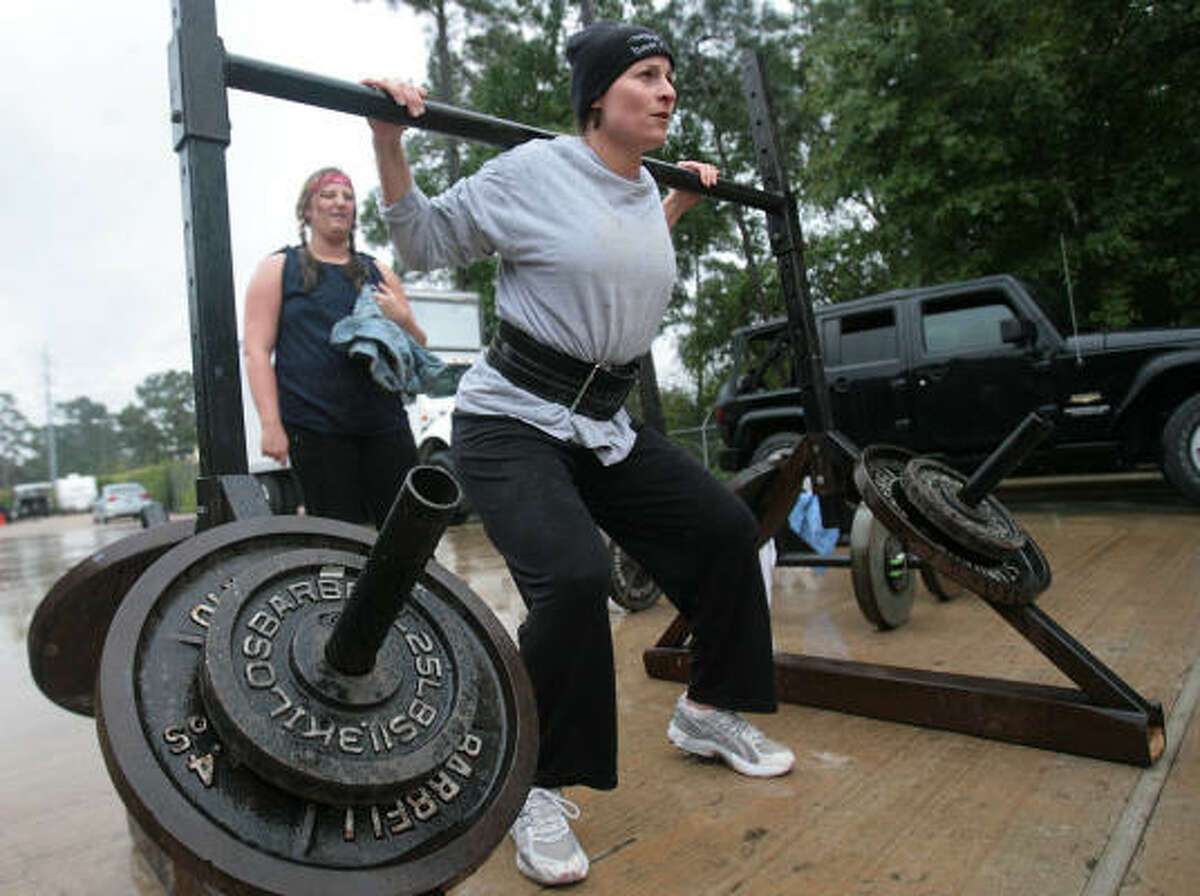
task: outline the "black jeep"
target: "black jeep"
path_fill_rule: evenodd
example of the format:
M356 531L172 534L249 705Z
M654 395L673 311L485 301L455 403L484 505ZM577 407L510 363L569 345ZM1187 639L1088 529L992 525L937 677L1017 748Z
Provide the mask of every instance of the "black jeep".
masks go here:
M1108 332L1065 337L1034 298L1031 286L1012 276L1000 275L959 283L896 291L817 308L815 314L835 427L860 446L886 442L943 459L966 472L991 451L1033 409L1053 418L1055 431L1020 469L1022 473L1108 471L1157 464L1180 493L1200 504L1200 328ZM724 445L719 460L724 469L735 470L790 449L806 429L796 375L803 376L804 364L794 364L785 320L781 319L734 332L734 370L719 394L715 415Z

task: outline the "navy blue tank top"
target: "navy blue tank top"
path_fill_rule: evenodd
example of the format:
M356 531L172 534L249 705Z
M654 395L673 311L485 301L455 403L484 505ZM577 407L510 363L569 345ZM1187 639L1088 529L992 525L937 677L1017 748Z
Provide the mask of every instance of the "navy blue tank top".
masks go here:
M295 425L324 433L367 436L393 432L408 424L401 396L383 389L371 377L364 366L328 343L332 325L352 312L358 295L340 264L320 263L320 276L312 291L304 291L298 247L286 247L282 278L282 300L275 349L275 363L281 418L285 425ZM367 266L369 282L376 283L381 279L372 257L360 254Z

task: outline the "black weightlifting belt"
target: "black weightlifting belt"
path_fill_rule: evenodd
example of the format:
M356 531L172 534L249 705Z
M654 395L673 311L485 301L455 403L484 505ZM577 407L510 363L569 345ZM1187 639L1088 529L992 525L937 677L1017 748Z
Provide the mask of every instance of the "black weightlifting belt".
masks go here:
M487 351L487 362L513 384L542 398L565 406L572 412L602 421L610 420L622 406L638 377L639 366L637 360L621 365L595 364L580 360L541 343L519 329L504 321L500 321L498 331Z

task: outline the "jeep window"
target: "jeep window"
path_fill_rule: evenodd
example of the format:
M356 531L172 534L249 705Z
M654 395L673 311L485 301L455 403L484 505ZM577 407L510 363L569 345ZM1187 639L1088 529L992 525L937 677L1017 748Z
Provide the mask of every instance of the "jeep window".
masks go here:
M898 357L897 332L893 309L889 307L865 313L844 315L841 319L838 364L845 365L890 360Z
M749 376L748 391L785 389L791 387L791 358L788 349L789 340L786 326L751 334L744 342L741 371Z
M1000 321L1016 318L1011 308L994 293L958 296L926 302L923 307L922 328L925 349L929 353L951 352L971 348L1002 348Z

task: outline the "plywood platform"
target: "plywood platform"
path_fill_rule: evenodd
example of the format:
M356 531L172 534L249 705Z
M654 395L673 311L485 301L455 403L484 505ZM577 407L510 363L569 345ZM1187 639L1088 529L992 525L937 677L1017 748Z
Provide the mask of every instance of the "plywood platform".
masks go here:
M1200 673L1200 514L1152 487L1127 490L1119 482L1110 490L1014 493L1003 498L1046 551L1055 579L1038 604L1145 697L1161 701L1168 715L1168 753L1150 770L792 705L754 721L797 751L797 768L786 778L759 782L679 753L665 738L666 721L680 685L647 678L641 652L658 638L674 614L664 602L639 614L612 613L618 669L621 785L615 792L567 791L583 810L575 829L592 859L591 877L569 891L581 894L964 894L1195 893L1200 873L1200 727L1175 704L1195 702ZM134 860L122 807L105 774L91 723L60 710L36 692L25 667L23 629L39 595L29 583L71 564L47 565L13 542L20 526L0 530L0 607L6 621L0 656L6 698L0 705L0 808L5 848L0 853L0 893L151 894L156 887ZM1060 684L1068 681L982 603L970 597L943 604L921 591L907 626L879 634L859 615L845 570L778 569L775 573L774 627L780 651ZM502 564L475 523L449 530L437 556L494 607L511 632L520 619L520 602ZM540 889L517 874L507 840L481 869L451 891L456 896L532 893ZM66 550L88 551L80 533L60 535Z
M1149 770L796 706L754 720L773 737L789 742L799 756L796 770L783 780L752 781L678 753L665 739L666 718L680 686L646 678L641 650L655 641L675 614L663 603L638 615L614 617L619 671L621 726L620 788L615 792L567 791L584 812L575 828L593 861L591 877L574 892L637 894L1072 894L1085 892L1112 837L1141 823L1127 807L1144 776L1169 771L1161 766ZM1055 582L1038 604L1144 696L1162 701L1168 716L1200 652L1200 514L1171 502L1157 508L1112 497L1081 502L1074 494L1066 505L1040 487L1027 496L1010 492L1007 499L1050 558ZM777 648L789 652L1067 685L1071 683L979 600L966 598L942 605L923 591L905 628L876 633L857 612L845 570L778 569L775 573L774 625ZM1132 868L1092 892L1114 892L1123 882L1130 892L1191 894L1200 878L1200 737L1174 720L1168 739L1186 738L1151 813L1146 839L1133 838ZM505 843L479 872L452 892L462 895L534 892L538 888L514 874L511 845Z

